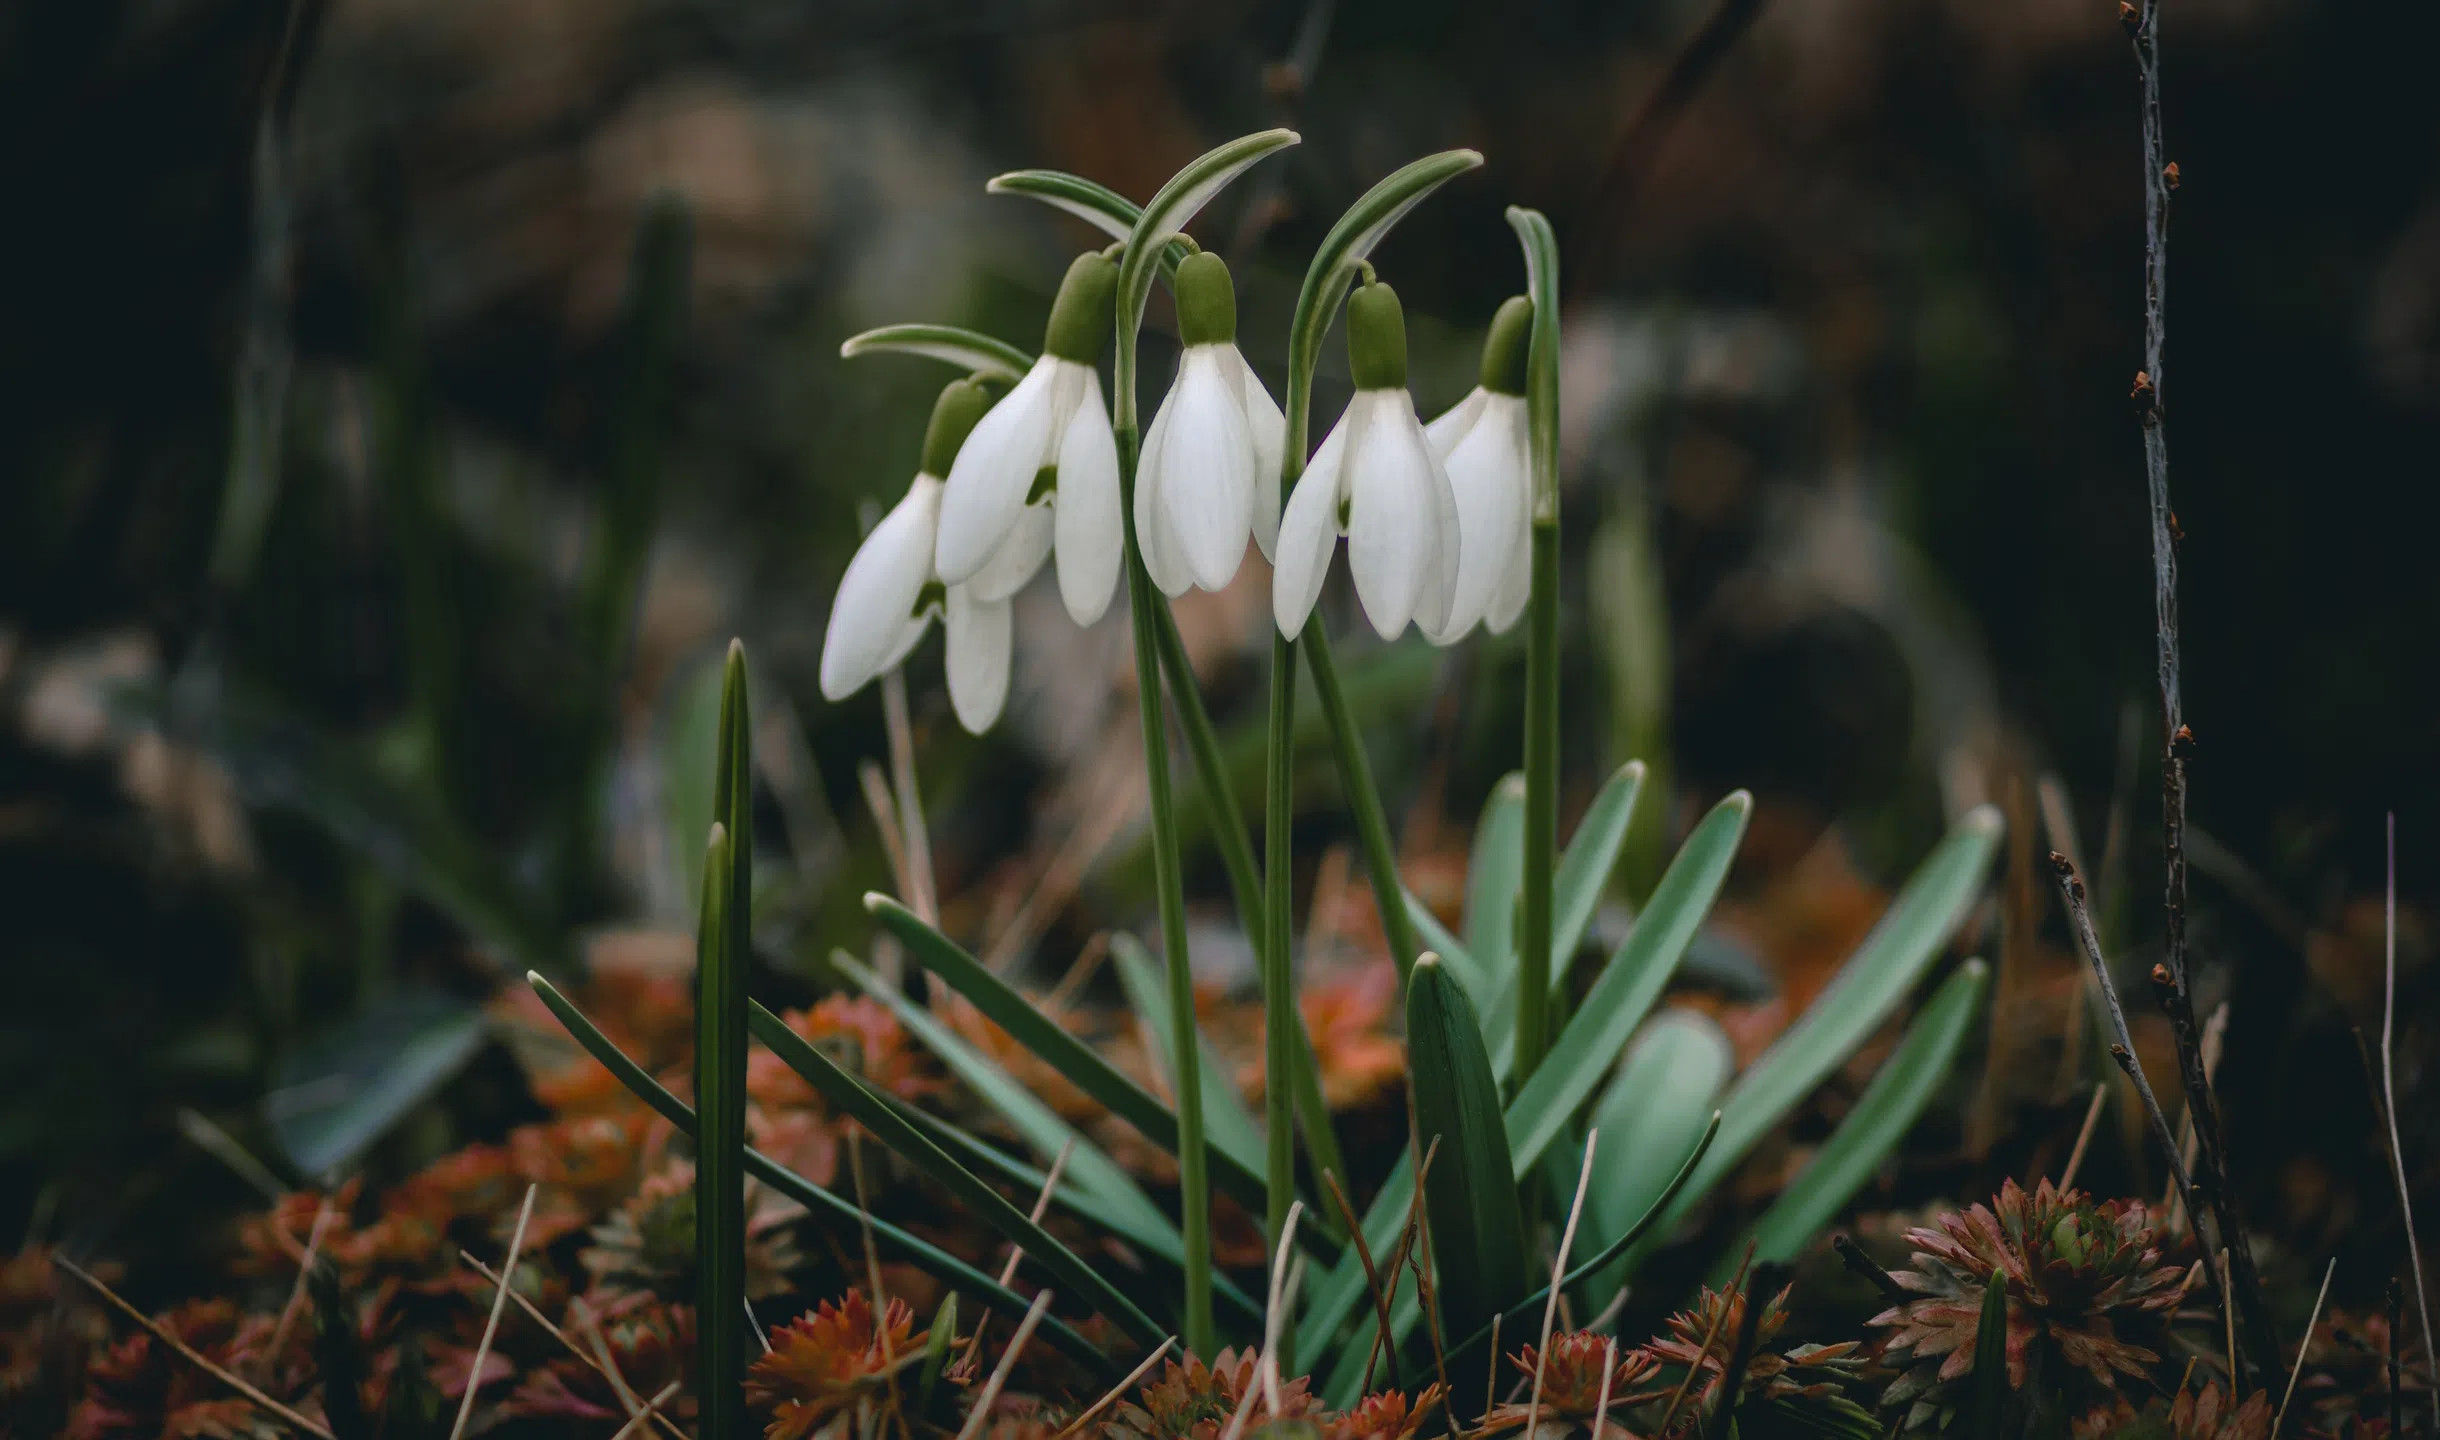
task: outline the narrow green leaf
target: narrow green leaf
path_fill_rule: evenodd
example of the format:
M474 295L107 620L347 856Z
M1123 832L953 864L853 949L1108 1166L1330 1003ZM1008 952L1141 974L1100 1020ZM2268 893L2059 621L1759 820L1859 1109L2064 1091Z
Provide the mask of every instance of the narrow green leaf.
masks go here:
M1401 887L1401 900L1421 946L1439 955L1449 973L1463 985L1480 1012L1496 1003L1498 987L1480 961L1473 954L1465 942L1447 928L1423 901Z
M1040 1195L1049 1179L1046 1172L996 1147L947 1120L885 1093L880 1097L930 1139L974 1170L1003 1179L1021 1194ZM1183 1238L1172 1228L1143 1228L1109 1206L1100 1196L1064 1177L1051 1202L1097 1230L1177 1270L1184 1262ZM1263 1319L1262 1305L1223 1275L1214 1275L1214 1291L1249 1327L1259 1327Z
M1554 879L1554 913L1549 981L1553 997L1565 993L1574 959L1593 918L1632 823L1646 772L1641 761L1631 761L1612 774L1587 810L1560 859ZM1513 981L1496 984L1486 1023L1489 1037L1507 1037L1495 1043L1495 1056L1502 1046L1512 1047L1517 996ZM1508 975L1516 974L1513 937L1509 942ZM1519 808L1520 884L1522 873L1523 814Z
M1981 960L1970 960L1942 983L1910 1025L1900 1046L1881 1066L1859 1100L1801 1174L1785 1188L1754 1229L1754 1260L1792 1262L1823 1226L1839 1213L1909 1130L1945 1080L1979 1012L1987 986L1988 968Z
M1592 1121L1602 1139L1596 1150L1596 1173L1582 1222L1583 1242L1601 1249L1657 1204L1671 1177L1661 1169L1662 1157L1683 1152L1689 1137L1716 1123L1718 1099L1734 1068L1734 1050L1717 1024L1698 1011L1679 1009L1664 1012L1643 1028L1596 1104ZM1622 1267L1613 1267L1595 1278L1595 1294L1612 1291L1627 1278Z
M1417 1144L1439 1147L1425 1186L1424 1198L1438 1278L1437 1296L1444 1334L1468 1335L1517 1302L1527 1287L1524 1224L1499 1096L1477 1018L1463 991L1428 951L1411 969L1406 1008L1410 1092ZM1459 1387L1465 1413L1479 1413L1484 1402L1481 1385L1461 1381Z
M1110 958L1130 1002L1166 1074L1176 1074L1169 1032L1167 982L1162 967L1133 935L1121 932L1111 936ZM1217 1151L1262 1155L1265 1143L1264 1133L1234 1083L1205 1084L1202 1091L1207 1135ZM1226 1076L1228 1071L1205 1037L1198 1033L1198 1052L1205 1075Z
M1527 367L1530 439L1534 474L1533 518L1536 525L1556 525L1558 518L1557 474L1560 326L1559 254L1555 235L1547 218L1537 210L1511 205L1505 215L1520 240L1527 268L1528 293L1535 310Z
M2009 1390L2007 1360L2008 1312L2005 1271L1994 1271L1987 1282L1980 1312L1971 1376L1969 1421L1964 1434L2001 1440Z
M825 1096L831 1105L857 1122L896 1155L946 1189L973 1215L1025 1250L1027 1259L1049 1274L1065 1291L1090 1305L1143 1343L1156 1344L1168 1334L1127 1296L993 1188L959 1164L855 1078L758 1003L749 1012L750 1028L762 1043Z
M1495 993L1506 991L1513 983L1516 955L1515 922L1523 871L1524 777L1513 771L1494 785L1475 830L1467 874L1464 918L1466 947L1496 986Z
M1664 1224L1663 1234L1741 1162L1754 1145L1887 1019L1924 974L1979 893L2002 828L1997 811L1985 805L1964 816L1914 873L1871 932L1807 1011L1739 1078L1724 1101L1722 1136Z
M750 1147L742 1153L745 1171L786 1197L852 1231L867 1223L876 1242L950 1285L972 1290L996 1305L1020 1312L1032 1303L963 1260L811 1182ZM573 1038L635 1096L689 1137L696 1133L696 1113L611 1042L586 1016L538 971L528 971L527 982ZM1047 1316L1039 1329L1060 1349L1102 1375L1115 1377L1119 1370L1102 1350L1063 1322Z
M986 1016L1070 1082L1156 1145L1175 1155L1178 1143L1177 1115L1086 1044L1035 1008L1025 997L957 945L890 897L868 892L865 908L904 943L911 958L962 994ZM1232 1150L1219 1134L1212 1136L1215 1181L1224 1192L1257 1211L1263 1204L1262 1149ZM1335 1226L1317 1226L1316 1244L1335 1230ZM1205 1087L1206 1094L1226 1087L1217 1084Z
M925 1359L919 1371L914 1397L914 1411L920 1416L932 1414L940 1380L956 1340L955 1331L958 1318L958 1294L951 1289L937 1308L928 1328Z
M482 1007L470 999L419 986L403 991L309 1039L277 1060L262 1110L278 1145L298 1171L321 1180L342 1171L394 1125L453 1077L480 1051L488 1033Z
M1117 325L1121 335L1132 337L1139 327L1159 263L1169 244L1218 193L1258 161L1299 142L1300 136L1287 129L1272 129L1243 136L1214 147L1178 171L1143 208L1126 236L1117 290ZM1132 413L1132 387L1114 381L1114 410L1122 430ZM1132 365L1133 345L1120 346L1121 369Z
M1634 930L1608 962L1574 1019L1562 1032L1542 1068L1507 1110L1505 1120L1518 1180L1522 1178L1606 1074L1613 1060L1663 989L1718 893L1739 842L1752 801L1740 791L1721 802L1688 838ZM1343 1260L1316 1289L1309 1326L1312 1334L1330 1334L1350 1319L1368 1291L1361 1266ZM1402 1159L1384 1183L1363 1221L1367 1241L1378 1253L1393 1243L1414 1189L1410 1159ZM1508 1075L1508 1049L1504 1044L1491 1060L1495 1078ZM1413 1314L1405 1311L1399 1335Z
M698 1118L695 1177L699 1403L708 1433L731 1433L743 1422L746 1242L742 1155L747 1143L746 1124L743 946L738 941L745 921L734 909L732 848L724 827L715 822L707 848L698 941L694 1086Z
M1063 1146L1072 1146L1067 1172L1072 1183L1090 1189L1113 1210L1130 1218L1131 1229L1178 1234L1174 1223L1102 1149L1072 1127L997 1064L960 1037L927 1008L913 1002L899 988L882 980L853 956L833 950L829 963L865 994L889 1008L904 1027L948 1066L968 1088L999 1112L1040 1156L1055 1156Z
M1034 357L1018 347L983 333L955 326L913 323L884 326L862 332L841 343L842 358L888 353L916 355L945 362L978 376L1012 383L1022 378L1034 364Z

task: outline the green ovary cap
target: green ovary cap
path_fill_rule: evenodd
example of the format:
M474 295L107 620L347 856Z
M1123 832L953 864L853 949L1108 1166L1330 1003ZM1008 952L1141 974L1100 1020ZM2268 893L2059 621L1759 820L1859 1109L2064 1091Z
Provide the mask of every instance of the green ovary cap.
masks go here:
M1483 389L1501 394L1522 395L1526 389L1527 364L1534 314L1532 300L1519 294L1506 300L1494 315L1486 336L1478 381Z
M1174 287L1181 342L1187 346L1233 343L1236 333L1236 311L1233 284L1228 268L1218 256L1206 251L1187 256L1177 268Z
M976 424L992 405L993 398L981 383L971 378L947 384L937 399L926 431L922 453L921 473L945 479L959 450Z
M1358 390L1401 389L1407 382L1407 349L1402 307L1392 287L1376 282L1357 287L1347 302L1347 340L1351 374Z
M1043 348L1046 355L1087 365L1095 364L1114 329L1117 263L1096 251L1079 255L1071 265L1061 285L1045 333Z

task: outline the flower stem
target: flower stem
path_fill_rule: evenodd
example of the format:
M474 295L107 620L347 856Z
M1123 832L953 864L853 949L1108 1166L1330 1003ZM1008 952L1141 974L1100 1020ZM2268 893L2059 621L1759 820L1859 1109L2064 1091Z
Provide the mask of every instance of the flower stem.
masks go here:
M1537 211L1514 206L1506 213L1523 250L1534 313L1526 363L1532 482L1527 674L1523 751L1526 790L1522 904L1520 908L1517 1025L1512 1080L1521 1086L1541 1063L1548 1041L1554 874L1556 860L1559 739L1558 549L1559 545L1558 435L1560 327L1557 242L1547 219Z
M1230 782L1217 735L1199 692L1167 600L1155 594L1160 654L1166 687L1184 734L1245 934L1259 951L1270 942L1269 914L1292 916L1292 872L1283 866L1275 883L1257 864L1242 809ZM1334 1174L1345 1184L1348 1176L1320 1084L1318 1063L1301 1010L1292 1003L1284 1006L1294 1045L1288 1057L1290 1096L1314 1172ZM1282 826L1292 820L1292 764L1272 767L1267 779L1266 854L1288 855L1288 837L1269 828L1274 814ZM1292 758L1293 697L1274 684L1269 755ZM1277 1223L1284 1219L1287 1200L1273 1199L1270 1232L1275 1250ZM1293 655L1283 660L1274 646L1273 673L1293 678ZM1261 973L1268 1017L1272 974L1266 953ZM1279 886L1275 899L1268 888Z
M1384 933L1403 988L1421 947L1407 912L1387 820L1362 741L1346 702L1325 631L1317 614L1308 620L1300 640L1333 740L1340 775L1357 828Z
M1517 1020L1514 1078L1521 1085L1538 1066L1547 1048L1553 914L1553 879L1557 841L1556 801L1558 758L1557 526L1536 521L1531 532L1524 756L1526 783L1523 864L1523 900L1520 919Z
M1156 592L1142 564L1131 522L1126 527L1126 569L1163 951L1170 1003L1171 1051L1174 1055L1185 1295L1181 1330L1187 1350L1200 1356L1213 1353L1210 1192L1192 972L1187 943L1177 832L1163 715ZM1139 442L1131 423L1116 431L1124 512L1130 516Z
M1294 1183L1289 1085L1282 1083L1296 1060L1303 1059L1296 1081L1314 1078L1310 1043L1295 999L1292 942L1293 725L1296 699L1294 643L1272 630L1271 684L1266 741L1265 842L1266 864L1260 954L1265 1002L1267 1167L1266 1235L1276 1251L1287 1222ZM1279 1335L1287 1354L1277 1361L1293 1370L1294 1329L1291 1315ZM1318 1124L1307 1124L1335 1150L1326 1111ZM1330 1168L1316 1151L1316 1166L1327 1174ZM1316 1082L1314 1102L1321 1099Z

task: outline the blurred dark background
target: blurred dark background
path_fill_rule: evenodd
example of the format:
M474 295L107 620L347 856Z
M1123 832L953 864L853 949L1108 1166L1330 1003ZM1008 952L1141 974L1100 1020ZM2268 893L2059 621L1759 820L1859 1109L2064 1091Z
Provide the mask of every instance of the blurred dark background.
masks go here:
M1630 755L1661 763L1684 807L1746 784L1763 802L1741 885L1768 912L1829 836L1864 892L1891 884L1966 803L1997 800L2040 853L2045 776L2071 815L2128 964L2146 964L2159 928L2151 571L2131 379L2139 364L2141 216L2135 69L2112 0L1664 0L1660 3L781 3L777 0L31 0L0 11L0 1231L161 1236L245 1190L190 1142L221 1128L281 1164L432 1151L530 1104L472 1008L500 976L687 929L686 843L707 741L705 663L736 633L752 654L779 866L759 937L773 966L865 937L852 897L887 876L857 771L886 747L877 694L827 706L812 683L827 604L866 507L900 494L940 372L914 359L838 360L845 335L897 319L963 322L1031 346L1082 225L981 187L1009 167L1072 168L1139 199L1209 143L1275 123L1305 136L1197 225L1238 270L1246 351L1276 391L1288 308L1311 244L1364 185L1420 152L1469 144L1489 162L1422 208L1375 258L1408 302L1425 413L1463 394L1481 325L1522 279L1503 206L1542 207L1566 246L1570 795ZM2205 996L2231 1000L2229 1105L2257 1214L2299 1250L2395 1247L2353 1027L2379 1025L2382 814L2397 810L2402 850L2400 1095L2409 1158L2432 1156L2424 928L2440 846L2440 579L2418 503L2440 449L2440 120L2425 83L2440 11L2271 0L2165 0L2168 151L2177 162L2166 395L2179 521ZM1041 586L1023 601L1011 714L979 742L955 728L927 645L908 681L952 928L1048 949L1142 917L1123 620L1076 633ZM1414 866L1453 846L1515 749L1518 647L1378 647L1340 627ZM1267 570L1180 610L1223 728L1258 744ZM2055 916L2002 994L1995 1042L2073 978ZM1318 764L1300 854L1344 838ZM1021 903L1062 856L1082 867L1075 903ZM1225 887L1208 856L1193 875L1210 929L1226 927ZM2056 1110L2048 1073L1984 1088ZM1316 426L1346 394L1331 348ZM369 1103L348 1068L390 1055Z

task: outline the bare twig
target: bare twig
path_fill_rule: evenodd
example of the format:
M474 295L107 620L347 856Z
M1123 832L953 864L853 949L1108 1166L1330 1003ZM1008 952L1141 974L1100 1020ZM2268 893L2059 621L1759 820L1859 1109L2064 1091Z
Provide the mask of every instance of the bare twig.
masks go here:
M510 1299L579 1361L604 1378L631 1417L647 1413L646 1406L627 1383L590 1311L579 1297L571 1297L570 1307L594 1352L590 1354L524 1296L511 1290ZM496 1285L500 1284L500 1274L465 1250L460 1250L461 1259L478 1273ZM650 1417L673 1440L686 1440L682 1433L664 1416L653 1412Z
M2084 1158L2108 1093L2107 1085L2096 1085L2094 1089L2082 1124L2058 1183L2058 1189L2064 1191L2072 1188Z
M1706 1329L1697 1354L1691 1362L1686 1375L1672 1393L1655 1433L1665 1435L1670 1433L1680 1407L1710 1355L1712 1345L1717 1339L1721 1321L1725 1319L1728 1307L1722 1306ZM1743 1293L1752 1260L1753 1246L1749 1243L1731 1283L1730 1293Z
M2284 1427L2284 1419L2306 1362L2314 1334L2334 1276L2336 1259L2334 1255L2325 1270L2325 1276L2301 1342L2297 1359L2269 1434L2275 1440Z
M912 909L913 884L907 849L899 818L897 804L882 766L868 759L858 765L860 792L876 825L895 884Z
M2200 1188L2213 1209L2220 1240L2231 1252L2233 1299L2242 1319L2248 1351L2262 1364L2273 1365L2281 1352L2247 1240L2241 1210L2228 1174L2220 1115L2203 1060L2193 1006L2187 950L2186 764L2195 742L2183 711L2179 650L2177 523L2170 499L2165 428L2165 280L2169 211L2179 173L2165 156L2157 34L2160 0L2129 0L2130 35L2140 75L2145 208L2144 269L2144 363L2133 388L2141 407L2153 557L2158 689L2162 716L2165 958L2159 999L2172 1025L2181 1077L2200 1141Z
M1892 1276L1847 1235L1833 1236L1833 1248L1847 1268L1873 1284L1887 1302L1893 1305L1905 1304L1912 1296Z
M1291 1203L1284 1219L1272 1267L1265 1319L1265 1337L1259 1376L1269 1415L1276 1419L1280 1413L1279 1351L1285 1331L1286 1313L1290 1300L1286 1292L1295 1228L1304 1208L1301 1199Z
M1490 1341L1486 1363L1487 1373L1485 1400L1486 1410L1498 1400L1496 1388L1501 1356L1499 1340L1503 1315L1495 1314L1490 1329Z
M1072 1134L1065 1139L1046 1176L1030 1212L1030 1219L1039 1225L1056 1192L1073 1151L1076 1137ZM992 1313L986 1305L979 1316L968 1345L966 1359L970 1362L979 1352L985 1332L992 1318ZM1013 1246L997 1279L1003 1288L1010 1286L1024 1254L1022 1246Z
M513 1285L513 1279L539 1185L528 1185L495 1291L495 1298L470 1366L466 1388L448 1440L462 1440L472 1413L480 1387L482 1373Z
M2380 1050L2383 1093L2390 1151L2398 1189L2426 1355L2427 1372L2434 1378L2433 1405L2435 1430L2440 1430L2440 1357L2436 1357L2434 1336L2397 1124L2393 1053L2397 969L2396 950L2396 829L2394 810L2386 820L2387 858L2385 901L2385 976L2383 1024Z
M334 1440L331 1430L274 1399L250 1383L199 1353L119 1296L109 1286L73 1262L55 1255L54 1263L99 1293L102 1297L145 1329L151 1336L260 1407L298 1429L326 1440Z
M189 1142L211 1154L270 1201L276 1203L287 1193L287 1188L267 1166L248 1151L225 1129L193 1107L179 1107L175 1117L178 1129Z
M1721 1393L1704 1433L1708 1440L1724 1440L1734 1433L1734 1419L1743 1384L1757 1347L1765 1293L1781 1285L1784 1267L1772 1261L1755 1267L1748 1287L1742 1293L1743 1305L1737 1339L1722 1372Z
M1067 1440L1090 1424L1138 1383L1161 1360L1177 1345L1175 1336L1166 1339L1115 1386L1058 1432L1052 1440Z
M679 1393L681 1386L680 1381L672 1380L663 1387L613 1435L613 1440L628 1440L649 1420L665 1423L660 1414L660 1408Z
M1593 1440L1602 1440L1602 1433L1608 1422L1607 1416L1615 1378L1617 1343L1615 1336L1605 1337L1603 1368L1592 1425ZM1524 1434L1529 1438L1534 1434L1530 1421ZM1537 1389L1540 1380L1537 1374Z
M1578 1181L1554 1262L1536 1356L1536 1362L1525 1425L1526 1437L1534 1435L1547 1364L1552 1328L1561 1296L1568 1258L1576 1233L1589 1183L1598 1137L1597 1127L1587 1132ZM1596 1411L1596 1431L1601 1412ZM1609 1378L1605 1372L1605 1389Z
M299 1266L297 1277L277 1321L266 1353L275 1356L280 1353L296 1316L303 1304L308 1280L326 1230L335 1213L333 1195L325 1193L319 1204ZM276 1218L272 1224L278 1229Z
M1044 1315L1052 1299L1052 1292L1046 1289L1039 1292L1012 1337L1010 1344L975 1400L956 1440L975 1440L986 1422L990 1411L1032 1334Z
M1365 1393L1371 1393L1372 1364L1379 1352L1379 1336L1389 1333L1392 1323L1392 1294L1397 1281L1397 1273L1393 1268L1388 1288L1383 1285L1377 1265L1362 1231L1362 1226L1334 1172L1324 1171L1321 1177L1325 1190L1339 1210L1367 1280L1368 1289L1374 1301L1379 1330L1367 1359L1367 1365L1362 1388ZM1393 1382L1397 1381L1395 1353L1392 1357Z
M2069 917L2071 929L2097 979L2116 1041L2109 1053L2134 1085L2181 1195L2185 1198L2190 1213L2195 1213L2192 1179L2182 1165L2175 1135L2134 1051L2134 1041L2093 926L2082 882L2065 856L2053 851L2051 861Z

